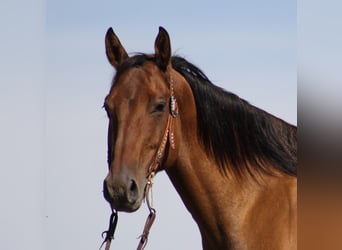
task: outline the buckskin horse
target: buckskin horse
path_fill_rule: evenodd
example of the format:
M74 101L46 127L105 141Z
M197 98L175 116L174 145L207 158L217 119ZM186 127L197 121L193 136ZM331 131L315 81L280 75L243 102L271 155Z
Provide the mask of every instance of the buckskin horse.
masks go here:
M109 118L108 141L108 160L109 172L104 181L104 197L110 204L116 216L117 211L133 212L139 208L143 200L148 198L154 173L165 171L197 224L201 233L203 250L224 249L249 249L258 250L297 249L297 150L296 127L250 104L236 95L214 85L199 68L179 56L171 56L170 38L166 30L160 26L154 45L155 54L136 54L129 56L111 27L108 29L105 40L106 52L109 61L116 71L109 94L105 97L104 106Z

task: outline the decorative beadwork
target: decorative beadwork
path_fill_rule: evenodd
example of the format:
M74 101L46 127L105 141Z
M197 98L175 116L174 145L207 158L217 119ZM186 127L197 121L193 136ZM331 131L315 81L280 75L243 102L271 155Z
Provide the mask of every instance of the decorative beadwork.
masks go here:
M160 145L157 152L154 160L151 165L149 169L149 175L150 177L151 173L155 173L162 163L162 159L164 155L165 150L168 139L169 139L170 147L175 150L175 142L174 127L173 122L174 124L174 120L178 115L178 106L177 101L174 95L173 80L171 76L170 77L169 83L170 85L170 113L167 122L164 134Z

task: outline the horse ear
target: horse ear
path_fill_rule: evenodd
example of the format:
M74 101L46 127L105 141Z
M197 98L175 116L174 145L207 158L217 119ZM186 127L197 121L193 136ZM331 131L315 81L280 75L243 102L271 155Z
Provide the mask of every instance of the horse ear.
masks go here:
M155 43L155 50L156 62L159 67L163 70L166 70L168 65L169 65L171 57L171 49L170 40L169 36L167 32L163 27L159 27L159 32L156 38Z
M128 55L126 51L122 45L119 39L116 35L111 27L107 31L105 39L106 54L109 61L113 67L117 69L122 62L128 58Z

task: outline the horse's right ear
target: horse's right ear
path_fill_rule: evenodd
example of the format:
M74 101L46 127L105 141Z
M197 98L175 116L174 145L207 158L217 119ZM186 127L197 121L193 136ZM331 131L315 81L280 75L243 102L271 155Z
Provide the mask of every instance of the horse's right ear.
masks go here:
M111 27L107 31L105 39L106 53L108 59L112 66L117 69L123 61L125 61L128 57L128 55L126 51L123 46L122 46L120 41L116 35Z

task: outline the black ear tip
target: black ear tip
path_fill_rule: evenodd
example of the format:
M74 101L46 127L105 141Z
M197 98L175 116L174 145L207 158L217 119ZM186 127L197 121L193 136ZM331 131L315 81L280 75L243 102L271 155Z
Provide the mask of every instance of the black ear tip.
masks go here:
M106 33L106 35L113 34L114 34L113 28L111 27L109 27Z
M162 33L160 32L164 33L168 34L168 33L164 27L160 26L159 27L159 32Z

